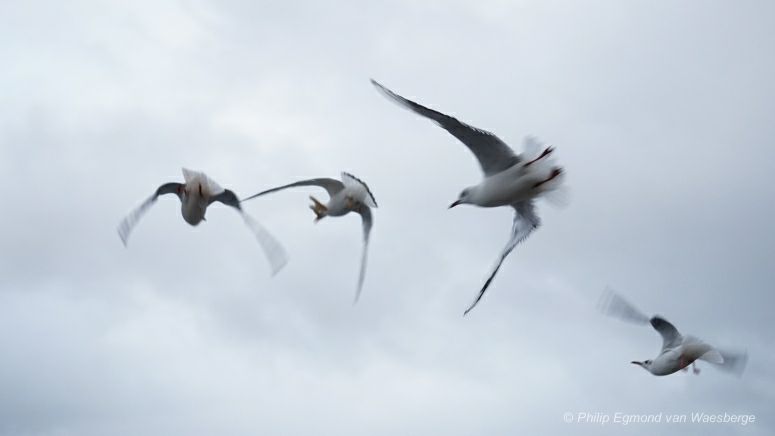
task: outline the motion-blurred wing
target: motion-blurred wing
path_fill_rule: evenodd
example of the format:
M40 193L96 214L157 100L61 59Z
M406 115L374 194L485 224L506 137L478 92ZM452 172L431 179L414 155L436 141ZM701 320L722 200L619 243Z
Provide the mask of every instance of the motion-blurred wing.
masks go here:
M288 259L286 251L283 247L259 222L240 209L240 213L243 218L246 225L251 229L265 254L269 263L273 275L277 274L285 265Z
M444 114L407 99L395 93L372 79L371 83L380 91L392 100L416 113L434 121L466 145L478 160L483 171L486 176L501 172L517 163L521 160L509 146L492 133L466 124L453 117Z
M263 191L246 198L242 200L243 202L263 195L279 191L288 188L300 186L317 186L325 188L331 198L345 187L341 181L328 178L315 178L317 179L312 179L300 181L285 185Z
M641 312L620 295L608 287L601 297L599 304L599 308L601 312L609 316L613 316L625 321L640 324L645 324L649 322L649 317Z
M118 230L119 236L126 247L129 236L134 227L140 219L155 202L160 195L169 194L176 194L180 199L180 192L184 185L179 183L172 182L160 186L153 195L146 200L123 219L119 225Z
M504 260L517 245L528 237L540 224L540 220L535 213L532 201L526 201L514 204L515 214L510 239L504 248L490 275L481 289L476 299L464 313L464 316L473 309L478 303L494 278Z
M251 229L265 254L269 263L273 275L277 274L287 263L287 253L281 244L256 220L242 210L241 203L236 194L232 191L227 189L215 196L210 198L210 203L217 202L233 207L239 211L249 229Z
M210 205L214 202L220 202L224 204L235 208L241 211L240 201L234 192L230 190L226 189L219 194L210 198L209 203Z
M363 246L361 263L358 281L354 303L356 303L359 299L364 281L368 254L369 237L373 222L372 214L370 208L364 205L362 205L358 211L362 218L363 238Z

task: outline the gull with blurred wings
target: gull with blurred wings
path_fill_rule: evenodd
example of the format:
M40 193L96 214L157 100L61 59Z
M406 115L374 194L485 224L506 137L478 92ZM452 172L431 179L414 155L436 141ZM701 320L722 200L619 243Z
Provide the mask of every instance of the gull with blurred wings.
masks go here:
M660 376L674 373L680 370L686 371L691 363L694 375L701 371L696 366L696 360L702 360L716 365L720 369L741 375L747 362L747 353L723 351L706 343L695 337L681 335L673 325L662 317L657 315L649 317L641 312L621 296L608 288L601 298L599 306L602 312L607 315L616 317L628 322L644 325L649 324L659 333L663 341L661 351L655 358L642 361L632 361L631 363L642 367L654 375Z
M239 212L246 224L253 232L269 260L272 273L276 274L287 262L287 257L284 248L258 222L243 211L239 200L233 191L224 189L203 173L182 168L185 183L166 183L160 186L150 197L123 219L118 228L118 234L126 247L131 232L139 220L156 201L160 195L175 194L181 202L181 214L187 223L194 226L205 220L205 214L208 207L214 202L219 202L234 208Z
M317 222L327 216L338 217L353 212L361 214L363 231L363 247L361 264L354 302L358 301L364 281L368 250L369 239L373 221L371 209L377 207L376 200L365 182L349 173L342 172L340 180L329 178L318 178L299 181L263 191L242 200L243 202L251 199L288 188L302 186L316 186L324 188L328 193L330 198L326 205L314 197L309 196L313 203L310 207L315 215L314 221Z

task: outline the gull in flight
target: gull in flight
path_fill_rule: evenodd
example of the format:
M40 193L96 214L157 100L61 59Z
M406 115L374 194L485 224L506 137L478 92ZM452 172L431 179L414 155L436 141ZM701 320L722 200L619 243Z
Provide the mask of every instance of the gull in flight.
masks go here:
M254 233L269 261L273 276L287 263L287 258L284 248L255 220L243 211L240 202L235 193L228 189L224 189L203 173L182 168L185 183L166 183L160 186L150 197L123 219L118 228L119 235L125 247L132 230L139 220L156 201L159 196L167 194L176 194L181 202L181 211L183 218L188 224L195 226L205 220L205 213L208 207L214 202L220 202L237 210L243 218L246 224Z
M309 197L313 203L309 208L315 213L315 223L327 216L343 216L351 212L355 212L361 215L363 231L363 247L361 264L354 303L358 301L364 280L370 231L373 223L371 208L377 208L377 202L365 182L346 172L341 172L341 180L329 178L318 178L300 181L266 190L242 200L243 202L263 195L279 191L287 188L301 186L316 186L324 188L328 192L330 199L326 205L312 196Z
M662 348L657 358L640 361L632 361L631 363L642 367L654 375L660 376L672 374L680 370L688 371L688 366L692 364L692 372L697 375L700 371L696 366L696 360L703 360L716 365L721 369L741 375L747 362L747 354L724 351L710 345L695 337L681 335L673 325L662 317L657 315L649 317L642 313L622 297L611 290L607 288L600 301L600 308L603 313L630 322L643 325L650 324L659 333L663 341Z
M564 173L562 167L556 166L550 156L555 150L551 147L544 147L533 137L525 137L525 153L517 154L505 143L493 134L464 123L454 118L407 99L393 92L372 79L371 83L387 97L418 114L430 119L461 141L477 157L485 178L478 184L464 189L460 194L458 199L451 204L450 208L463 204L470 204L482 207L496 207L507 206L513 208L515 212L510 238L476 298L464 313L464 316L477 305L494 278L502 263L512 250L541 224L534 208L534 199L556 191L561 187Z

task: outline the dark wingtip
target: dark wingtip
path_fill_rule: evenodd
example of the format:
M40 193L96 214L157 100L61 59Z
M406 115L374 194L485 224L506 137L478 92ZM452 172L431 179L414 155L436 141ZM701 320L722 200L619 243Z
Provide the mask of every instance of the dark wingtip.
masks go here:
M464 313L463 316L467 315L474 307L476 307L481 300L484 294L488 288L494 277L495 273L497 273L497 269L488 279L485 283L480 291L480 292L476 299L471 305Z
M353 306L355 306L358 302L359 301L362 289L362 282L361 280L356 289L355 295L353 301Z
M127 241L128 243L128 237L123 234L120 227L117 230L117 232L121 240L124 247L127 248L128 246Z
M397 98L397 96L390 90L383 85L372 78L371 77L370 81L373 86L379 91L387 96L391 97L392 98Z

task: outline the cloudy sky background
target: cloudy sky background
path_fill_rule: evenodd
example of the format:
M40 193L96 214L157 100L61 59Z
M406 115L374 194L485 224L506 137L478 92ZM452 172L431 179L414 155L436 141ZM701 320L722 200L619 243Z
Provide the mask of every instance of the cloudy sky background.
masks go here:
M4 199L0 237L0 435L98 435L513 434L542 431L587 434L773 434L775 387L772 317L775 245L772 173L775 101L775 5L765 1L551 1L523 1L271 2L194 0L161 2L0 2L0 90L0 192ZM535 134L555 146L572 194L567 208L539 205L545 225L510 255L483 301L468 317L462 317L509 234L511 211L446 207L464 187L479 181L478 164L466 149L443 130L387 101L369 85L369 76L404 95L489 130L519 149L524 134ZM115 233L119 220L163 182L181 180L181 166L202 170L242 196L298 179L352 172L368 182L378 201L367 276L361 302L352 307L361 243L359 216L313 222L306 197L315 190L286 191L245 205L283 244L291 255L289 265L273 279L261 251L237 214L225 207L212 207L207 222L193 229L182 221L175 198L164 198L141 220L126 250ZM748 349L751 361L740 380L701 363L702 373L654 377L628 362L654 357L662 341L653 330L602 317L594 307L606 285L613 286L646 312L663 314L682 331L729 348ZM758 418L754 425L606 425L563 423L564 412L610 413L750 413Z

